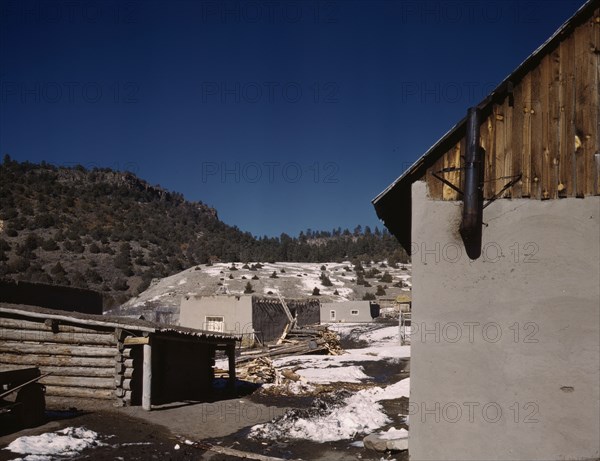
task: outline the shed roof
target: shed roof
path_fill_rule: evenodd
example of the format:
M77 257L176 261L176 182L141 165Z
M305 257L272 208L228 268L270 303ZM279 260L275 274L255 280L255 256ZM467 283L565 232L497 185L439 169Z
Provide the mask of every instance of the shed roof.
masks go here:
M410 245L411 209L411 187L412 183L422 178L428 169L466 134L466 115L447 132L399 177L372 200L378 217L383 221L388 229L399 239L401 244L409 251ZM512 87L534 68L536 67L544 56L553 50L555 46L588 18L597 6L598 0L588 0L550 37L531 54L486 97L477 106L481 111L483 120L490 113L494 104L502 101L511 91Z
M115 328L121 328L139 332L152 333L169 333L202 339L235 340L240 340L241 336L228 333L202 330L173 325L162 324L141 319L118 316L88 314L76 312L70 312L44 308L36 306L6 303L0 303L0 314L10 314L33 318L50 319L62 320L74 324L81 324Z

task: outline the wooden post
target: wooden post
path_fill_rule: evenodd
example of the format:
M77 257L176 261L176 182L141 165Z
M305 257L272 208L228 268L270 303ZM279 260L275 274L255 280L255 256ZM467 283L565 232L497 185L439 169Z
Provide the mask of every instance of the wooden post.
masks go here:
M227 345L227 350L229 370L229 376L228 385L231 390L235 389L236 376L235 355L235 343Z
M151 410L151 392L152 388L151 384L152 378L152 356L151 341L148 341L148 343L143 345L143 371L142 394L142 406L144 410Z

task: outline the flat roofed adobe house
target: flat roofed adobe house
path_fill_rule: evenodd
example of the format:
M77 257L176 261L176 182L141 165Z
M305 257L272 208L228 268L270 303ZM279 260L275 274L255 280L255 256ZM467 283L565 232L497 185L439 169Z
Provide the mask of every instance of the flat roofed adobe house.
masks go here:
M280 298L266 297L251 295L236 295L221 294L212 296L188 295L182 298L180 308L180 325L188 327L227 332L242 336L242 341L244 345L252 344L256 341L263 343L271 342L280 338L290 321ZM289 309L289 313L296 319L296 324L300 327L319 323L320 315L320 303L318 299L286 299L285 303Z
M39 381L46 386L47 397L59 397L110 400L117 405L141 405L149 411L153 405L186 400L205 400L210 397L214 375L214 359L217 350L225 350L229 358L230 385L235 384L235 345L242 338L232 334L161 324L138 319L71 312L18 304L0 303L0 366L24 365L38 367L42 374L50 373Z
M600 455L600 217L599 87L600 31L600 5L598 1L589 1L482 101L373 201L378 216L412 255L411 404L409 451L411 460L516 460L597 459Z
M345 302L323 303L321 306L321 323L339 323L343 322L350 323L355 323L372 322L375 318L379 316L379 307L376 303L372 303L368 301L343 301Z

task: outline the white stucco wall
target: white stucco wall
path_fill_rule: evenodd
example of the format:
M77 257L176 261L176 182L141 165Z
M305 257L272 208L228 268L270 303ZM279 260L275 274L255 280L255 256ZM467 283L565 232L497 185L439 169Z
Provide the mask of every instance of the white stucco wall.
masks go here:
M525 199L496 201L484 210L483 255L476 261L469 261L457 231L461 214L460 202L431 201L427 198L425 182L413 184L412 234L413 238L413 305L409 451L411 460L513 460L594 459L600 456L600 352L600 197L541 201Z
M370 301L341 301L343 302L321 303L320 316L321 323L341 323L370 322L374 321L371 315ZM333 309L336 313L336 318L333 322L330 317L330 313ZM351 315L354 310L358 311L358 315Z
M252 296L219 295L207 296L191 295L182 297L180 308L180 319L179 324L182 326L201 329L205 329L205 321L206 317L220 316L224 317L225 328L225 332L240 334L249 334L253 332L252 325Z

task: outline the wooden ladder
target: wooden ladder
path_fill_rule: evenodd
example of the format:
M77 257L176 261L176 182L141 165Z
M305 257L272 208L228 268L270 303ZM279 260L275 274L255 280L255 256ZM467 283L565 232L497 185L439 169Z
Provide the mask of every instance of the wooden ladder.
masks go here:
M277 291L278 298L281 303L282 307L288 318L288 323L284 329L283 333L279 339L276 344L280 344L285 338L290 330L295 326L296 322L296 318L293 317L283 297L279 291Z

